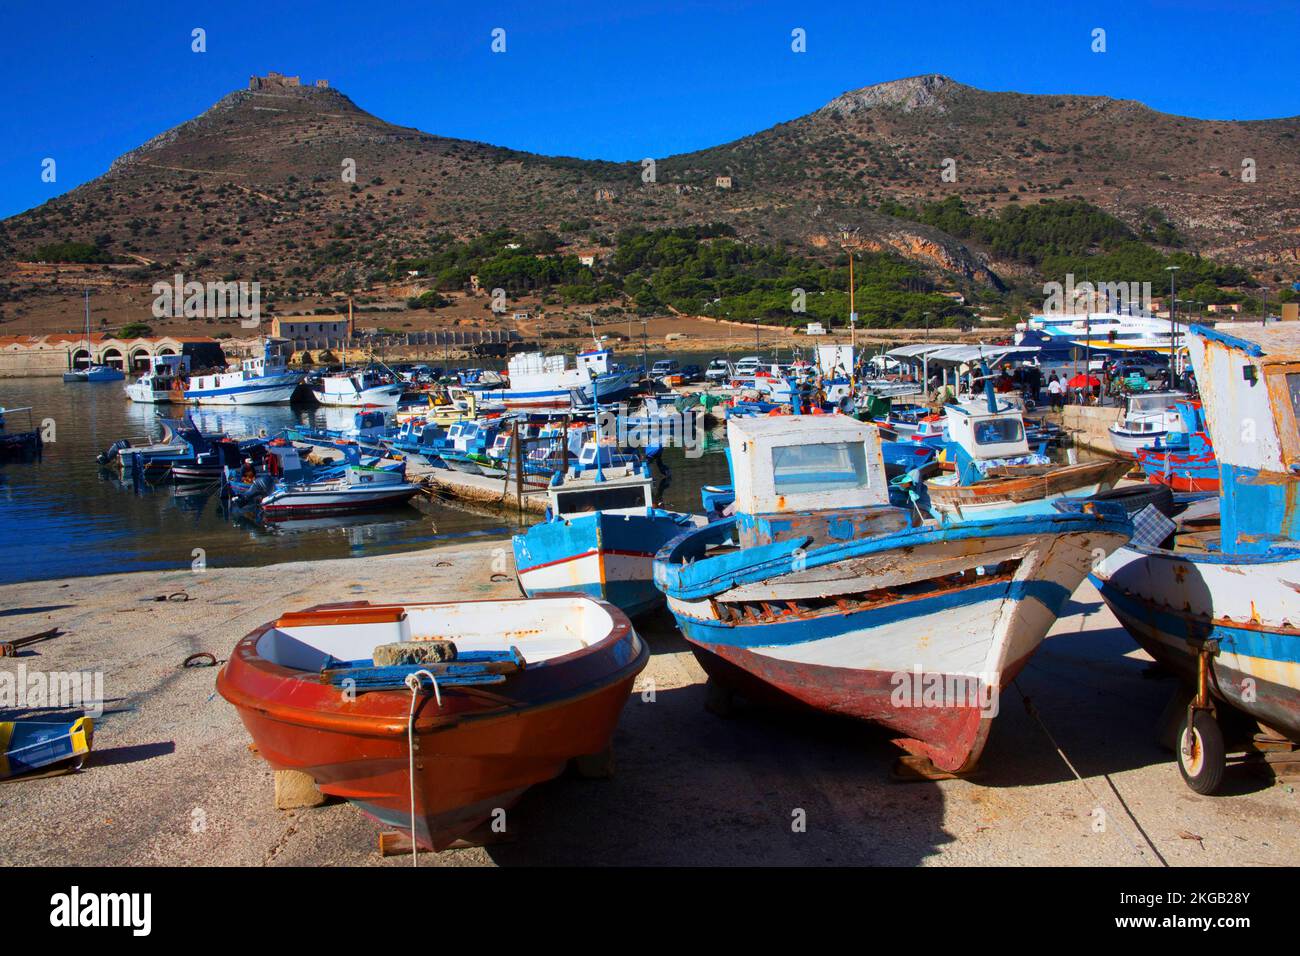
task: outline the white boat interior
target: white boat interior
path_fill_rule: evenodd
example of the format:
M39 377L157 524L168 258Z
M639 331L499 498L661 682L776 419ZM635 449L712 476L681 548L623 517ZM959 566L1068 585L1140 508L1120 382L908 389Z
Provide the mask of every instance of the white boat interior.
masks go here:
M474 602L433 603L330 609L285 614L258 639L257 651L262 658L285 667L317 673L328 660L351 661L370 659L377 646L402 642L451 641L459 653L475 651L506 651L515 646L528 664L540 663L588 648L609 637L615 626L614 619L600 603L585 597L538 597L530 599Z

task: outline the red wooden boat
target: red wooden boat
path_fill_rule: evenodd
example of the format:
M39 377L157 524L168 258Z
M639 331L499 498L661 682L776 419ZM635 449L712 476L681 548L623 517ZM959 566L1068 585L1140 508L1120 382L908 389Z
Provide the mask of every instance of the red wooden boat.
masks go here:
M283 616L254 630L239 642L217 679L217 690L235 707L263 757L277 770L298 770L313 777L323 793L345 798L388 827L410 834L424 847L440 851L516 801L528 786L559 776L570 759L606 750L635 678L648 661L648 650L619 608L579 593L555 593L544 598L393 605L345 604L321 606Z

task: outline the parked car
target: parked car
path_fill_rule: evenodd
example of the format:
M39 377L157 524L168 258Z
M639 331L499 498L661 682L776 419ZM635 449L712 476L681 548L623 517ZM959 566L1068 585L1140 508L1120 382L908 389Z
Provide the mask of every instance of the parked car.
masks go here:
M664 378L677 373L679 369L679 364L676 360L667 359L656 361L653 366L650 373L650 377L656 380Z
M700 382L703 377L703 371L700 365L696 364L687 364L681 368L681 377L684 383L690 384Z
M734 373L731 363L722 357L711 360L705 373L705 377L708 382L716 384L723 383L730 381Z

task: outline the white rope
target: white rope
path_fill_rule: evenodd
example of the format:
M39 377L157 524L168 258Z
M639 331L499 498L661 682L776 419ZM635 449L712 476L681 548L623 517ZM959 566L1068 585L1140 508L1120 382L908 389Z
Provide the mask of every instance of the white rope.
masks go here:
M432 685L437 705L441 707L440 689L435 676L428 669L422 669L407 675L404 682L411 691L411 703L408 721L408 773L410 785L410 830L412 846L412 865L418 867L418 845L416 835L415 768L414 753L414 729L416 705L423 689L420 677L427 677Z

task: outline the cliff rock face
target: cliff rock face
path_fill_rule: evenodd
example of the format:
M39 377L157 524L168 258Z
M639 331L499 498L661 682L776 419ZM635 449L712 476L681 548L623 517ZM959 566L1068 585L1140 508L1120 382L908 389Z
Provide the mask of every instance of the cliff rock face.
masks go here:
M933 74L896 80L878 84L842 94L817 111L814 116L848 116L863 111L883 107L894 108L906 113L922 110L937 114L947 113L946 95L962 86L944 76Z

